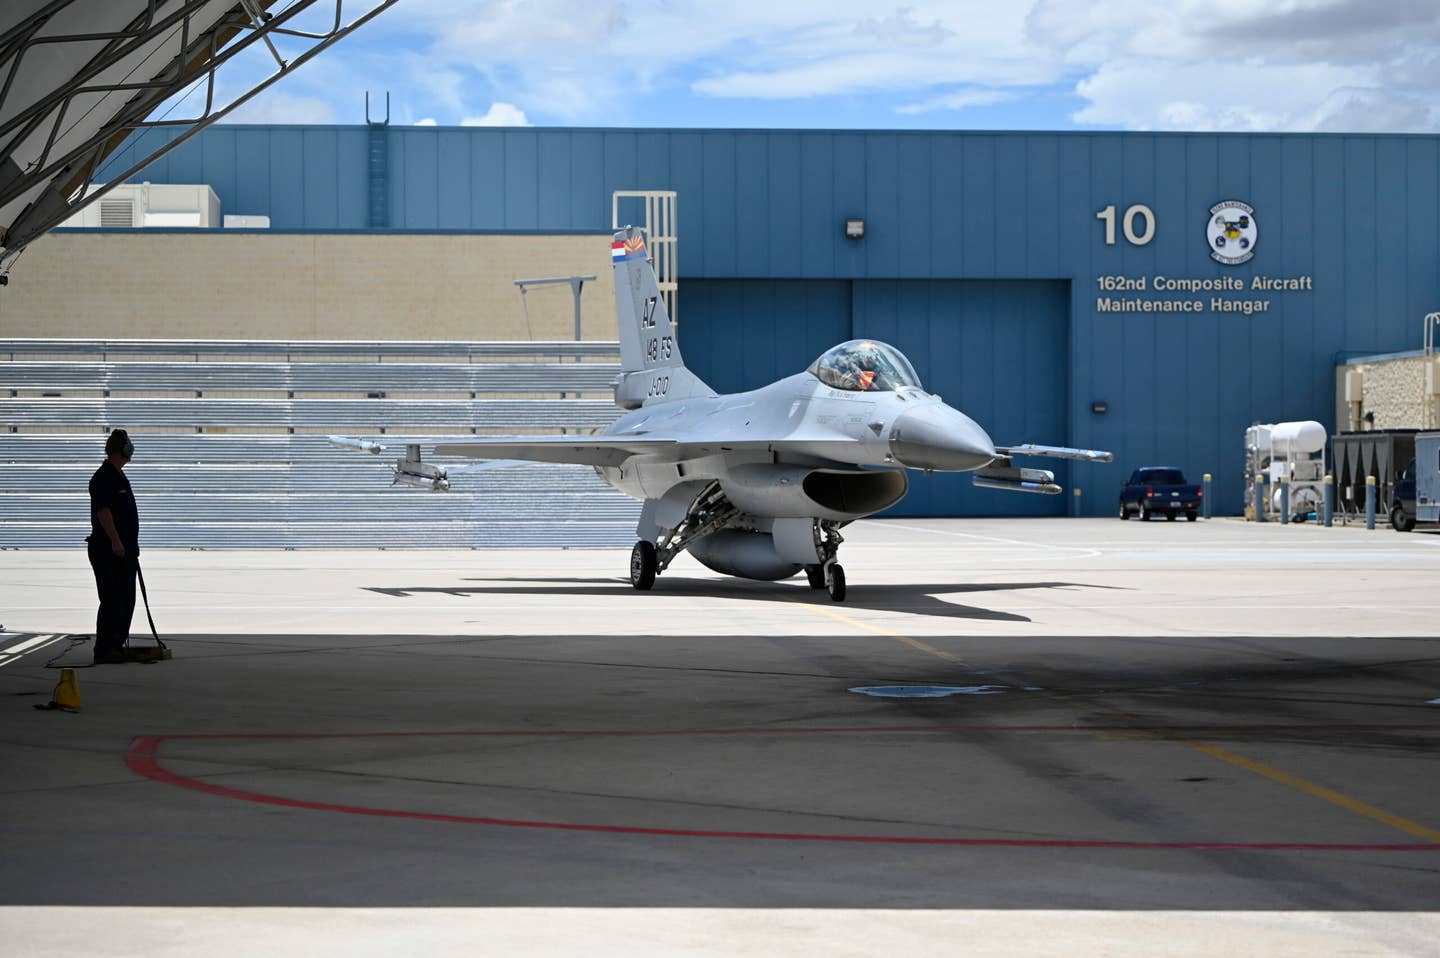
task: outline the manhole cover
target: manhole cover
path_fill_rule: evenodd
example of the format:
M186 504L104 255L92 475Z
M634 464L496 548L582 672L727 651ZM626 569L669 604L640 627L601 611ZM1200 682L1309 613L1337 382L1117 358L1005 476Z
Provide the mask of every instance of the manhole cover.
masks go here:
M850 688L850 692L878 697L901 698L923 698L942 697L954 695L980 695L999 694L1008 690L1007 686L991 685L963 686L959 687L945 686L900 685L895 686L858 687Z

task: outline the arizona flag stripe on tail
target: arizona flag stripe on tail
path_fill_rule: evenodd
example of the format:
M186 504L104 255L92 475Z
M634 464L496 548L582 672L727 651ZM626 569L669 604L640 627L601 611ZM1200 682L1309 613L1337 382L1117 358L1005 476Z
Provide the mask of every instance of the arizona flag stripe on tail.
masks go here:
M643 237L638 233L629 239L624 241L617 240L612 243L612 263L618 263L628 259L646 257Z

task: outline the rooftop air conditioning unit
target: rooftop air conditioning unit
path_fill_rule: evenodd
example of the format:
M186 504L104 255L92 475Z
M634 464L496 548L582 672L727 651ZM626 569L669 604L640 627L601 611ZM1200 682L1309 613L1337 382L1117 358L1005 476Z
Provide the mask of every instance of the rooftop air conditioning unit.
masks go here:
M87 206L61 224L65 228L123 229L136 227L201 228L220 227L222 220L220 202L212 187L202 184L161 184L142 183L117 185L98 201ZM102 187L92 186L89 192L94 193Z

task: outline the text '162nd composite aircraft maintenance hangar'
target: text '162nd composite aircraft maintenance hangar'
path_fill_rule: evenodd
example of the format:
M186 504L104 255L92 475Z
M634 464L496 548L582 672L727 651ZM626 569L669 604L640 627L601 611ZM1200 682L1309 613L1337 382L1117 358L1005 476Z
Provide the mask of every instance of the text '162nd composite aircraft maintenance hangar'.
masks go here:
M324 953L317 941L365 954L472 948L545 954L949 953L966 941L998 954L1424 954L1434 950L1440 894L1440 711L1440 512L1440 135L407 127L370 95L356 125L212 123L396 4L247 0L29 0L0 9L0 696L0 940L27 954ZM139 532L128 551L92 504L92 477L107 455L121 460ZM90 644L115 632L115 562L147 588L128 652ZM246 56L267 66L258 84L225 80Z

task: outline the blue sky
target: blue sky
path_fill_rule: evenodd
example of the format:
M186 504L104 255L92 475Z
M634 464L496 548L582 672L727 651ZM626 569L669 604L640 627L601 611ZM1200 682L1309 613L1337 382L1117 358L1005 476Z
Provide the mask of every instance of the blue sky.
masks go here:
M750 127L756 128L1362 131L1431 132L1440 129L1440 29L1432 0L955 0L887 5L851 0L634 0L623 5L589 0L402 0L398 4L237 111L232 120L249 122L356 123L364 120L364 93L390 94L392 123L451 125ZM222 91L267 75L273 64L258 50L230 66ZM292 57L302 46L283 40L281 49ZM323 1L309 18L334 15ZM347 17L369 7L349 0Z

